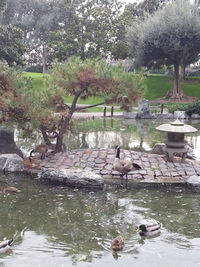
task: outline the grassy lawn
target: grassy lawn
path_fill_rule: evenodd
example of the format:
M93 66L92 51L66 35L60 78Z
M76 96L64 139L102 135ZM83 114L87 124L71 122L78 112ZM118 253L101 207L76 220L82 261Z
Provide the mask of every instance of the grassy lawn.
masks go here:
M182 89L185 94L190 96L197 97L199 100L200 98L200 82L198 83L184 82L186 83L182 84Z
M172 81L170 81L169 77L167 77L163 75L150 75L149 77L148 75L144 81L144 98L148 99L149 100L155 100L159 98L164 97L168 91L172 86Z
M48 75L46 74L38 73L24 72L22 73L23 77L26 77L31 78L33 88L35 88L35 90L39 90L42 86L43 88L43 84L45 75Z
M145 79L144 84L145 89L144 92L144 97L149 100L155 100L165 96L169 89L171 89L173 85L173 81L170 78L163 75L150 75ZM200 100L200 77L188 77L185 82L181 84L181 87L183 91L186 95L196 97Z
M163 75L159 75L155 74L157 75L149 75L145 78L144 83L144 98L148 99L149 100L157 100L165 96L169 89L171 89L173 85L173 81L170 78ZM187 95L196 97L200 100L200 77L190 77L181 85L183 92ZM43 87L43 81L46 74L25 72L23 74L24 77L30 77L32 80L32 84L35 89L38 90L42 87ZM102 96L98 96L96 97L89 97L88 99L84 100L79 100L78 103L81 104L96 104L104 101L104 97ZM87 110L89 111L94 112L102 112L102 108L100 107L96 107L91 109ZM71 103L73 97L66 97L65 101L68 103ZM114 110L117 111L121 111L119 110ZM108 108L108 112L110 112L109 110Z

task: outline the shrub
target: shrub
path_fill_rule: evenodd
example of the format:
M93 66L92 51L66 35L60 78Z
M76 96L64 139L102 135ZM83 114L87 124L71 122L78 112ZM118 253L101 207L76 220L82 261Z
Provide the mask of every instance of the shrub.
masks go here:
M200 100L194 103L188 104L178 104L172 105L169 107L169 111L172 112L177 111L175 110L185 111L186 111L186 112L190 117L193 114L199 114L200 116Z
M188 106L186 110L186 113L190 116L193 114L199 114L200 116L200 100L195 103L188 104Z
M174 111L180 110L181 111L186 111L186 110L188 106L188 104L173 104L168 107L169 112L174 113Z

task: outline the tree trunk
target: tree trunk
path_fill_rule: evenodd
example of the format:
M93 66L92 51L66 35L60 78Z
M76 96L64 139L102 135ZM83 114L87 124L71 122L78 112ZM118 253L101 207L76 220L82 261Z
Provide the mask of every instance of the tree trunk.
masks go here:
M42 57L43 69L43 73L47 73L47 66L48 54L48 50L46 45L44 41L42 47L43 48L42 51Z
M186 66L183 64L181 64L181 70L180 77L180 81L184 81L186 76Z
M69 112L69 113L66 117L62 124L58 134L57 139L55 150L56 153L64 151L63 150L63 138L67 128L68 128L71 118L73 114L73 112Z
M44 144L51 145L51 143L45 130L43 126L40 127L40 128L43 138L45 142L46 143Z
M175 64L174 62L174 85L172 90L167 94L167 98L169 98L175 100L181 100L183 96L182 89L181 91L180 84L179 69L180 65L177 61Z

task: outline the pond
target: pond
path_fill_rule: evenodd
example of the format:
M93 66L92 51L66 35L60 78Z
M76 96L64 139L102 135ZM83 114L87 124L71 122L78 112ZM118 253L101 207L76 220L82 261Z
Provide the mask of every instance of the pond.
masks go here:
M30 267L66 267L75 266L100 267L105 266L114 267L118 266L157 267L183 267L200 266L200 194L189 192L180 193L144 188L131 190L109 189L100 192L80 191L40 183L27 177L0 176L1 181L7 179L10 185L14 185L22 191L17 194L4 194L2 190L4 185L0 182L0 212L1 216L0 223L0 239L14 237L14 242L12 250L0 255L0 267L19 267L23 266ZM163 225L160 235L149 238L141 238L136 231L137 226L142 223L153 223L159 220ZM125 240L125 246L123 251L114 253L109 249L110 241L117 236L119 231Z
M168 121L136 120L98 119L93 120L86 120L78 121L78 123L75 123L72 131L66 134L64 141L66 145L67 149L86 148L113 148L117 145L119 145L124 149L131 149L137 151L150 151L155 143L163 142L166 137L166 133L160 132L155 129L159 124L166 123L170 122ZM27 156L33 147L42 142L42 137L36 136L33 140L17 137L17 144L23 151ZM197 159L200 159L200 131L196 132L198 133L189 134L185 137L188 142L194 150L194 154ZM200 125L199 120L191 120L189 121L185 121L185 123L189 124L200 130Z
M19 177L10 174L5 176L0 174L0 240L7 239L14 237L14 243L12 250L0 255L0 267L19 267L23 266L30 267L67 267L72 266L99 267L105 266L170 267L183 267L200 266L200 209L200 194L191 192L175 192L146 188L122 190L118 189L107 189L103 191L94 192L68 189L63 187L44 184L25 176ZM149 151L155 143L164 141L165 134L155 130L155 127L164 122L153 122L149 120L136 121L108 120L89 120L79 122L73 130L65 136L65 142L68 149L79 148L111 148L118 144L125 149L132 149L142 151ZM159 220L163 225L161 235L150 238L141 238L136 231L137 226L142 223L152 224ZM27 155L34 145L41 143L41 137L36 135L35 139L22 139L18 133L17 144ZM120 233L125 241L124 251L114 253L109 249L110 241ZM187 135L188 143L193 147L196 157L200 159L198 147L200 147L200 134ZM3 190L6 179L10 185L18 187L22 191L17 194L4 194ZM193 121L188 123L199 129L200 127L198 122Z

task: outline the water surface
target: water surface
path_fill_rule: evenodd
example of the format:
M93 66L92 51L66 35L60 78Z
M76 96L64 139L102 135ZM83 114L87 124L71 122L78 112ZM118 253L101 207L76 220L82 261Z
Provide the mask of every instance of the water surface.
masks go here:
M159 267L175 267L180 266L185 267L200 266L200 194L190 192L172 192L146 188L131 190L110 189L98 192L80 191L40 183L27 177L10 176L0 176L1 182L7 179L9 184L22 190L19 194L6 194L2 192L4 184L0 182L0 239L14 237L15 241L11 251L0 255L0 266L5 267L34 267L38 266L49 267L59 267L79 266L98 267L107 266L112 267L116 266ZM140 223L153 223L157 220L163 223L161 235L151 238L140 238L135 230ZM109 248L110 241L117 236L119 231L125 240L125 246L123 251L114 254Z
M144 151L148 152L152 149L155 143L163 142L166 138L166 133L157 131L155 128L159 125L163 123L169 123L169 120L162 121L142 120L123 120L113 119L107 118L109 119L101 119L76 121L72 130L65 135L64 141L67 149L86 148L114 148L116 144L120 145L122 149L131 149L137 151ZM42 137L36 134L33 139L24 139L17 133L15 140L17 140L18 145L26 155L29 155L30 151L38 144L42 143ZM195 157L200 160L200 132L198 131L197 133L187 134L185 138L189 144L193 149ZM184 122L195 127L200 131L200 125L199 120L192 120L188 121Z

